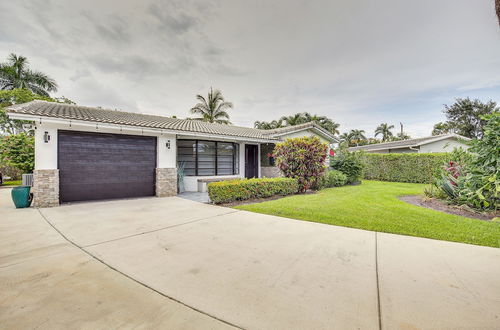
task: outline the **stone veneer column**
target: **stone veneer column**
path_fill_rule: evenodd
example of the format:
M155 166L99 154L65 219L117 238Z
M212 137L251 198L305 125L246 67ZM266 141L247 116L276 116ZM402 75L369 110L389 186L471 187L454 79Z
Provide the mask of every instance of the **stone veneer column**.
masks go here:
M156 196L160 197L177 196L177 168L156 168Z
M34 170L33 175L33 185L32 190L34 198L33 205L36 207L51 207L59 205L59 169L47 169L45 170Z

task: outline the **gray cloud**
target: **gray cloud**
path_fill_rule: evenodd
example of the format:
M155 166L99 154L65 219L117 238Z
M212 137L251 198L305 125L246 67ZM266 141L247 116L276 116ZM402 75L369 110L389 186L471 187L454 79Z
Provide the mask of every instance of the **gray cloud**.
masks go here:
M27 0L23 1L1 1L0 6L0 60L13 51L28 57L33 68L43 71L55 78L60 86L58 93L81 103L167 115L188 116L187 110L195 103L194 94L205 93L210 86L220 88L228 100L233 101L232 122L251 126L254 120L269 120L302 110L329 116L342 123L341 130L359 128L371 133L378 122L403 123L412 135L427 135L434 123L443 120L442 104L453 102L454 98L468 96L500 101L500 53L499 32L491 1L449 0L436 1L430 0L412 1L390 0L368 1L258 1L237 2L229 0L198 1L188 0L156 1L123 0L119 4L98 0L70 2Z

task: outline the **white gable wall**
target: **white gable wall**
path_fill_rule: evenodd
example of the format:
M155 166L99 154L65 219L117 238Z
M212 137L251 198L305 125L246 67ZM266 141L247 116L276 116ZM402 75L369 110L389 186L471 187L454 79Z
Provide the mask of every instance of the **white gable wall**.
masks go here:
M423 145L420 146L420 153L424 153L445 152L449 152L453 151L454 148L458 148L461 147L465 149L469 147L465 144L464 144L453 138L448 138L450 139L446 139L430 143Z

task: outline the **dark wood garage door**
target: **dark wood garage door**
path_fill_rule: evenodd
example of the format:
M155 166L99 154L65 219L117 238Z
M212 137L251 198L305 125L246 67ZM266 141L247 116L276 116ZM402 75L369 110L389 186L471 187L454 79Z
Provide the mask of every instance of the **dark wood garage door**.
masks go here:
M151 137L67 131L58 131L58 164L60 179L60 198L61 202L107 199L148 196L153 196L155 192L156 144L156 137Z

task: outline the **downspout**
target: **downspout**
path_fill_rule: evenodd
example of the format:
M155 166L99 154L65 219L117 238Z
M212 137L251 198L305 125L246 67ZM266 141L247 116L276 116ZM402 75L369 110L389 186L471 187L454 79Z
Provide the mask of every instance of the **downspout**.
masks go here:
M418 154L420 150L420 148L411 147L410 145L409 149L412 150L417 151Z

